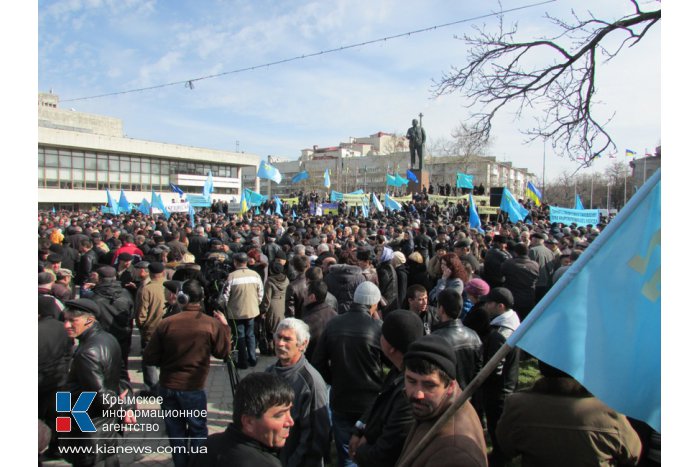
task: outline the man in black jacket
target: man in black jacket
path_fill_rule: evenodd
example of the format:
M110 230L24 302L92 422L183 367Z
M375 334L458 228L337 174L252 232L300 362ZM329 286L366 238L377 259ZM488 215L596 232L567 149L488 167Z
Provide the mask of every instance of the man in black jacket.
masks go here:
M403 356L410 344L423 335L423 324L417 314L408 310L396 310L387 317L382 326L381 346L383 354L392 364L392 368L385 378L381 390L370 409L357 421L349 447L350 457L360 466L393 466L400 453L413 421L411 406L405 394L403 364Z
M307 300L302 312L302 320L309 326L310 336L309 342L305 353L311 358L314 353L316 345L327 325L329 321L338 314L326 301L327 293L327 285L321 280L309 281Z
M501 270L501 267L504 262L512 257L506 250L507 241L505 236L501 235L495 235L493 239L492 246L487 252L484 259L483 270L483 279L488 283L491 288L503 286L504 280Z
M88 281L88 278L91 272L99 266L99 259L98 255L94 249L92 241L88 239L80 240L79 247L80 259L76 269L75 285L81 285Z
M364 281L355 290L352 304L347 312L332 319L328 324L317 345L311 361L331 387L330 402L332 413L332 424L338 457L338 466L350 466L354 465L348 457L348 445L355 423L371 405L381 388L383 378L382 365L382 353L380 343L381 323L378 319L378 305L381 295L377 286L368 281Z
M457 358L457 382L463 390L483 366L482 353L482 343L475 331L463 325L459 318L464 303L459 293L453 289L445 289L438 295L438 315L440 323L432 327L432 334L440 335L446 339L454 350Z
M233 421L224 432L209 436L199 454L194 453L190 462L190 467L282 467L281 461L275 455L277 450L283 447L294 423L290 413L295 393L291 385L278 376L270 373L257 372L248 375L239 382L234 399Z
M124 372L123 378L129 380L127 369L133 326L134 303L130 293L117 281L115 268L111 266L103 266L96 270L100 281L93 289L93 294L90 298L100 305L101 315L99 319L103 329L112 334L117 340L120 346Z
M71 398L64 398L63 402L69 404L60 404L57 397L57 410L65 409L67 412L83 393L90 392L97 393L86 412L97 431L82 431L76 422L72 424L70 433L64 441L66 445L75 447L70 455L64 454L73 465L85 466L103 462L105 466L119 465L114 449L118 443L120 432L113 427L121 422L115 415L119 409L127 409L119 402L127 392L122 392L120 386L120 375L122 363L119 344L111 334L103 330L98 320L100 313L99 305L89 299L80 299L66 302L64 326L68 337L78 339L79 343L73 357L66 386ZM105 448L99 451L95 448L98 443Z

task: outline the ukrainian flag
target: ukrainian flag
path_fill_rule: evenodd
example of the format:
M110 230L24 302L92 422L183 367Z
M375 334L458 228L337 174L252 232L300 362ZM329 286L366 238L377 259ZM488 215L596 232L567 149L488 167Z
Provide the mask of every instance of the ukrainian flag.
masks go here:
M525 195L532 200L533 200L536 206L540 206L542 197L541 193L530 181L529 183L528 181L526 190Z

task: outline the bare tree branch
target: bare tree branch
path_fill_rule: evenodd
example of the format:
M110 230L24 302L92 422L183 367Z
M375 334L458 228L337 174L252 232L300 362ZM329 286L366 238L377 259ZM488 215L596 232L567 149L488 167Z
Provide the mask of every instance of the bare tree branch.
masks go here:
M623 48L635 46L661 18L661 10L641 11L637 1L630 0L636 11L611 23L600 19L588 12L589 18L582 19L572 12L575 21L571 23L547 16L562 31L556 37L516 43L517 24L507 32L500 17L498 33L490 33L478 27L476 36L462 36L468 47L467 65L461 68L453 67L432 86L434 96L458 92L466 98L466 107L481 109L470 118L469 128L480 134L480 140L487 141L490 135L494 118L506 105L515 104L515 116L519 118L526 109L536 109L544 112L536 120L538 126L523 131L531 141L538 138L549 140L556 152L563 154L587 167L604 152L617 149L605 127L615 115L602 120L594 116L597 59L607 61L617 56ZM610 50L603 45L603 41L618 31L626 35ZM529 63L543 63L541 57L547 57L542 66Z

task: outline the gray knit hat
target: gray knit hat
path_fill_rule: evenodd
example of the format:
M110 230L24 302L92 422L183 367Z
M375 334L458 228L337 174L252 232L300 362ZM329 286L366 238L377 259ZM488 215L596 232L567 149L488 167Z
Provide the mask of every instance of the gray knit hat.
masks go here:
M369 281L365 281L360 284L356 289L353 296L353 302L360 304L371 306L377 304L381 299L381 293L378 287L373 283Z

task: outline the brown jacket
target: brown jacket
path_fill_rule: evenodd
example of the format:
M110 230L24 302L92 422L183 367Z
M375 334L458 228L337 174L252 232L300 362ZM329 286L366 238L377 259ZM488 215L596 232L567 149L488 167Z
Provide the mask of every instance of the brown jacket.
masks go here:
M163 284L164 280L161 278L143 283L137 292L135 304L135 309L136 323L140 330L142 342L147 344L150 337L160 323L164 314L166 303Z
M471 402L467 401L456 413L440 430L423 451L418 454L408 465L412 467L426 466L443 467L487 467L486 445L481 424ZM425 435L450 404L433 419L424 421L416 421L408 435L397 464L403 463L404 458ZM452 402L462 392L458 390L452 397Z
M159 381L162 386L170 389L184 391L200 390L204 388L208 374L211 356L222 359L228 355L230 351L231 329L216 319L202 313L199 304L189 304L179 313L162 320L156 329L143 353L144 360L147 364L159 366L161 370Z
M639 460L642 448L640 439L626 418L586 392L584 388L571 378L542 378L536 382L531 390L514 393L506 398L504 410L496 431L502 451L510 457L522 454L522 467L529 467L568 466L566 467L633 465Z

